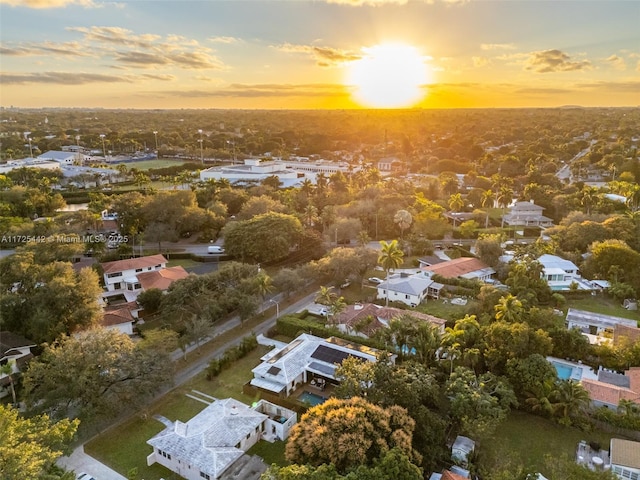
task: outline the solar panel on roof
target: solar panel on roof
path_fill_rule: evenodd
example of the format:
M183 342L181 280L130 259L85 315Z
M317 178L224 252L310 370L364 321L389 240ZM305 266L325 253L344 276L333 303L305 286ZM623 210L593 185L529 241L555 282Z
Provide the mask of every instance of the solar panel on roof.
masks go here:
M349 357L355 357L360 359L364 359L362 357L355 355L339 350L334 349L324 345L319 345L316 349L311 355L311 357L330 364L341 364L343 360Z
M282 370L278 367L273 366L268 369L267 373L272 375L276 375Z

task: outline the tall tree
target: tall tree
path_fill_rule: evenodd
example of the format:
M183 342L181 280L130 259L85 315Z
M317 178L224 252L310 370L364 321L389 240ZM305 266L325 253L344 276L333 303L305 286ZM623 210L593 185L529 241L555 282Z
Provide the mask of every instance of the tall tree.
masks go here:
M394 223L397 224L400 229L401 233L401 240L403 237L404 231L410 227L413 221L412 215L409 211L402 209L403 210L398 210L394 216Z
M412 436L415 423L403 407L393 406L384 409L356 396L347 400L331 399L307 411L292 429L286 448L286 458L294 463L317 465L331 462L341 474L360 465L372 465L387 452L396 446L411 459L418 459L419 455L412 448Z
M60 456L67 453L80 421L65 419L53 423L47 415L40 415L29 418L22 418L16 409L0 404L0 476L5 480L16 480L46 478L46 474Z
M146 343L136 344L126 335L116 331L99 328L82 332L71 337L62 337L52 345L46 346L42 355L32 361L24 375L25 396L31 410L46 412L56 418L75 417L86 419L112 415L119 411L123 405L137 406L147 399L163 385L171 381L172 375L170 352L150 347Z
M402 265L404 253L399 247L396 239L389 242L380 241L381 248L381 252L378 257L378 262L385 271L387 284L389 280L389 270L396 269ZM387 287L386 292L386 300L385 304L388 305L389 295L389 290Z

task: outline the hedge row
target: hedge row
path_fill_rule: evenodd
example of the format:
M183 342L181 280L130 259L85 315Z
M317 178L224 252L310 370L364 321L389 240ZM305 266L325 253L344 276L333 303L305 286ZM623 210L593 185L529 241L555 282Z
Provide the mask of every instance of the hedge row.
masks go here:
M313 320L310 320L293 315L289 315L278 318L276 326L277 333L294 338L303 333L309 333L316 336L324 338L332 336L338 337L350 342L356 343L379 349L384 349L383 345L373 339L360 337L346 334L335 328L326 326Z
M207 380L212 380L220 374L224 370L230 366L234 362L244 357L257 348L258 344L255 334L250 336L244 337L239 345L229 348L220 359L211 359L206 370L206 376Z
M447 285L452 286L459 287L473 291L475 294L479 293L482 283L478 280L467 279L461 278L446 278L440 275L436 274L431 277L433 281Z

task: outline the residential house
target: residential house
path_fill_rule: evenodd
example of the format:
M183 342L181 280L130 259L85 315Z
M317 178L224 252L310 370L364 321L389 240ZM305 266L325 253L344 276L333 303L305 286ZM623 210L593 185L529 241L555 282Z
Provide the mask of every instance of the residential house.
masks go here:
M128 302L134 301L140 292L152 288L158 288L165 291L174 281L187 277L188 273L180 266L167 268L167 259L162 255L154 255L110 262L102 263L104 283L107 290L102 298L107 298L117 294L123 294Z
M623 318L570 308L567 313L565 323L568 329L577 328L590 339L591 343L598 343L596 337L605 337L609 339L614 338L617 327L619 339L623 335L628 334L637 328L637 321ZM619 326L623 327L622 331Z
M484 282L490 279L496 273L494 269L488 266L479 259L472 257L463 257L436 264L429 266L421 266L420 270L423 275L429 278L435 275L439 275L445 278L452 278L477 279Z
M162 417L157 417L166 427L146 442L153 447L153 452L147 456L147 465L158 463L188 480L211 480L224 478L226 473L245 456L245 452L258 442L265 435L271 435L277 431L285 439L296 420L295 412L262 400L252 408L232 398L217 400L185 423L178 420L172 422ZM258 472L253 471L252 477L247 474L235 478L258 478L267 469L263 463Z
M386 174L394 172L401 171L402 169L402 161L395 157L387 157L380 159L377 163L377 167L378 171L382 174Z
M12 372L9 374L0 373L0 398L6 396L9 392L5 389L10 383L9 376L17 374L23 370L28 362L33 356L31 348L37 347L35 343L21 336L8 331L0 331L0 366L4 366L9 362L12 366Z
M409 311L391 307L384 307L370 303L362 304L348 305L346 309L332 319L332 325L337 327L341 331L353 335L369 338L376 332L381 329L388 328L391 321L392 320L405 315L409 315L418 321L423 321L431 324L437 327L440 333L444 333L446 320L416 311Z
M612 438L610 444L610 459L611 471L617 475L622 480L640 480L640 442L631 441L622 439Z
M640 328L635 327L619 323L614 325L613 338L613 342L615 346L631 345L637 342L640 342Z
M604 406L616 410L621 400L627 400L635 403L640 406L640 367L633 367L626 371L624 375L614 372L601 369L598 373L597 380L582 378L581 383L584 388L588 393L592 403L596 407Z
M325 339L307 334L302 334L284 347L273 349L261 358L262 363L252 370L254 376L250 383L254 387L282 396L287 397L302 385L307 383L338 384L335 374L336 366L342 363L344 359L352 357L371 362L376 362L379 350L350 342L334 337ZM390 355L390 360L395 361L396 355Z
M511 208L508 214L503 215L502 218L505 224L511 226L538 227L549 227L553 225L553 221L551 218L547 217L542 214L544 208L532 202L516 202Z
M419 305L429 296L438 298L441 290L444 286L420 274L412 275L405 273L389 275L388 278L377 286L377 298L401 302L412 307Z
M601 290L601 286L595 283L582 278L577 266L572 262L555 255L545 254L536 259L542 265L543 269L542 277L546 280L552 291L568 291L574 288L592 291L597 290Z
M469 471L460 467L456 466L452 466L449 470L446 470L441 473L432 473L428 480L467 480L471 478L471 475Z
M138 305L134 301L123 305L117 305L106 307L103 314L103 317L100 323L104 328L116 330L128 335L133 335L133 325L136 319L133 314L134 310L136 313L139 309Z

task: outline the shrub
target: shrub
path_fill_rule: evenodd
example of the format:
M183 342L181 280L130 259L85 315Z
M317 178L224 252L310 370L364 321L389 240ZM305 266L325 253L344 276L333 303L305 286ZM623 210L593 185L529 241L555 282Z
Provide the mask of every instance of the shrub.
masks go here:
M230 366L234 362L244 357L256 348L257 348L258 344L256 336L252 334L252 335L243 338L240 344L230 348L218 359L212 359L209 363L206 369L206 376L207 380L211 380L219 375L224 370Z

